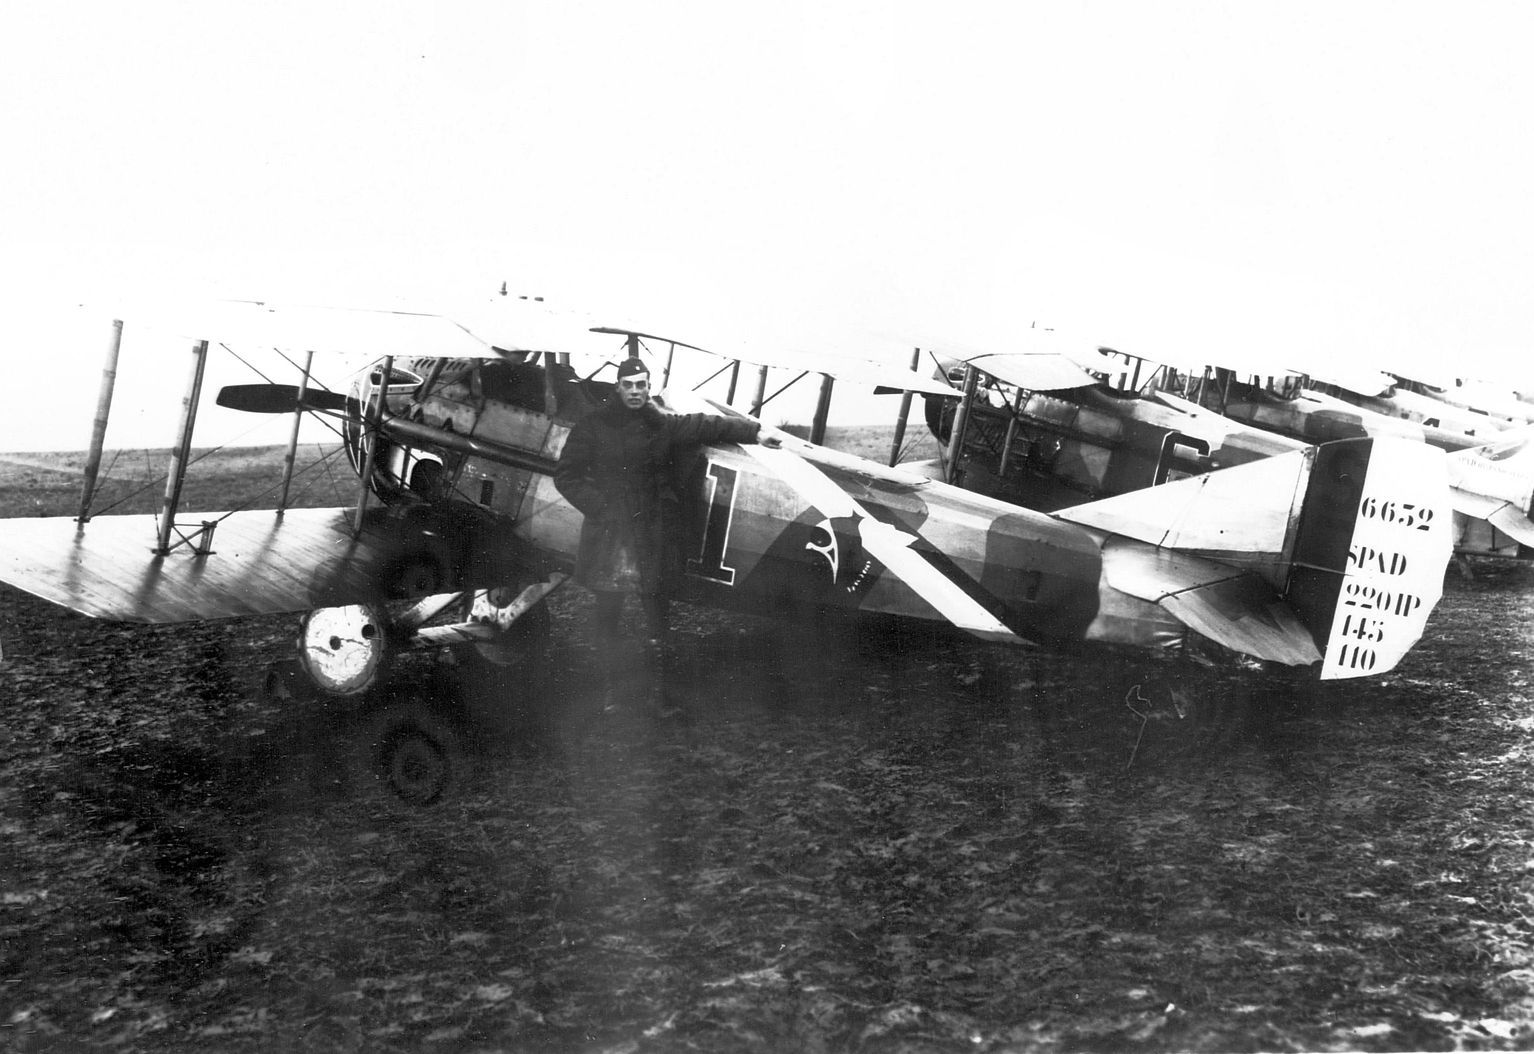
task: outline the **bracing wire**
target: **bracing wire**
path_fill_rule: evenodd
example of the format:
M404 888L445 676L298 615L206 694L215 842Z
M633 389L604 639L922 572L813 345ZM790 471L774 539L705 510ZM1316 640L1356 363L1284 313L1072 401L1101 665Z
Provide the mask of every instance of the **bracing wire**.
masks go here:
M110 504L100 509L90 509L89 516L104 515L161 484L163 480L154 478L154 470L147 447L144 451L146 476L144 484L120 496ZM224 341L219 346L268 385L274 383L270 376ZM90 497L91 503L106 485L114 481L112 471L122 453L119 449L100 474ZM342 429L326 416L319 414L311 414L338 439L344 441L345 437ZM188 469L210 455L232 446L231 441L206 449L187 464ZM273 349L284 361L298 370L303 370L292 358L280 349ZM333 390L311 375L310 383L325 391ZM270 494L278 489L275 485L262 494ZM254 426L240 435L248 435Z

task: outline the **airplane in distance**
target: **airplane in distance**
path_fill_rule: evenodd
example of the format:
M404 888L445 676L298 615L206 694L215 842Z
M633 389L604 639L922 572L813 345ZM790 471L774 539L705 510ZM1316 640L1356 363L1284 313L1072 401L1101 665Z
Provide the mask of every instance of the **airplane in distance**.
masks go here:
M1304 368L1307 388L1382 415L1424 425L1424 440L1448 449L1465 448L1465 440L1470 446L1488 443L1499 433L1522 422L1455 405L1424 392L1419 385L1404 381L1398 375L1368 370L1341 370L1333 365ZM1439 433L1462 438L1434 442Z
M1353 404L1313 387L1313 378L1297 369L1280 370L1249 364L1244 367L1161 368L1147 371L1155 397L1164 402L1204 408L1283 436L1309 442L1323 442L1351 436L1392 435L1415 439L1447 451L1454 516L1455 550L1462 557L1534 559L1534 452L1524 452L1530 438L1528 430L1500 428L1483 416L1467 420L1442 403L1434 417L1418 412L1428 409L1410 394L1395 388L1397 413ZM1391 376L1332 366L1327 367L1328 389L1344 386L1355 393Z
M1447 451L1463 450L1484 444L1487 436L1466 434L1461 430L1384 413L1354 404L1310 386L1308 374L1288 367L1211 365L1196 372L1169 370L1162 390L1181 393L1185 398L1238 422L1312 443L1365 435L1394 436L1424 442Z
M1407 420L1371 410L1307 387L1309 376L1296 370L1244 374L1231 367L1206 367L1195 381L1192 372L1169 375L1169 388L1181 387L1199 404L1239 421L1313 443L1360 435L1395 435L1412 438L1447 451L1455 516L1455 546L1464 555L1529 559L1534 542L1534 472L1524 467L1529 462L1516 454L1528 436L1515 440L1515 432L1494 429L1478 436L1444 425L1442 419Z
M1421 396L1474 414L1487 416L1500 425L1518 427L1534 422L1534 395L1489 383L1463 377L1427 379L1419 367L1409 372L1391 372L1400 388Z
M625 327L593 326L530 301L507 297L465 324L437 315L228 305L185 319L193 356L161 511L154 517L90 514L117 361L110 350L77 516L0 520L0 581L87 616L140 623L173 623L289 612L300 616L295 670L316 695L357 700L385 685L405 649L449 649L488 663L513 662L548 631L545 603L573 566L581 517L554 489L550 475L572 425L612 395L608 370L629 355L669 356L687 345ZM896 619L1009 645L1057 649L1112 648L1245 668L1260 665L1322 680L1378 675L1393 669L1423 632L1451 553L1448 487L1443 452L1421 444L1371 437L1303 449L1046 514L770 431L782 446L709 444L677 481L687 510L681 601L799 620L830 612L860 619ZM226 386L214 402L227 411L293 414L319 416L337 424L358 479L355 505L323 509L287 508L291 449L276 508L186 512L180 506L212 343L274 350L295 367L297 383ZM318 385L312 362L329 351L361 349L379 356L344 393ZM656 398L663 412L739 413L729 405L670 390ZM908 370L869 368L886 388L931 392L945 388ZM431 800L438 782L429 774L399 790L415 800Z
M1183 370L1050 330L1027 330L1004 351L938 358L938 374L949 378L960 400L926 397L926 419L932 434L946 445L942 464L928 471L972 490L1047 511L1305 448L1311 443L1373 434L1426 442L1436 437L1447 450L1458 557L1533 558L1534 451L1480 414L1463 432L1450 436L1435 426L1455 420L1453 408L1432 402L1445 419L1407 421L1381 410L1347 407L1304 386L1313 379L1296 371L1238 376L1235 370ZM1391 383L1387 374L1333 368L1328 376L1355 389ZM1235 404L1238 421L1208 408ZM1259 386L1270 398L1243 393Z
M1033 508L1049 511L1308 448L1310 444L1240 424L1182 400L1159 399L1149 363L1051 330L1027 330L1009 345L1007 351L938 357L938 373L955 385L959 400L924 396L928 428L946 447L936 474L973 490Z

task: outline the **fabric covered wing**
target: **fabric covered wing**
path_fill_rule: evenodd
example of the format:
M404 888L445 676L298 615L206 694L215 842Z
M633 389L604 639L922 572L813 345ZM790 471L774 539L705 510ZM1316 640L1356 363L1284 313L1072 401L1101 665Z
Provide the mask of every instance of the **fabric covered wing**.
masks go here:
M251 347L276 348L295 355L306 351L373 358L426 354L452 358L496 358L499 354L480 337L458 322L440 315L417 312L336 308L227 301L178 301L124 305L115 314L132 324L189 338Z
M1066 390L1093 386L1097 380L1073 360L1062 354L1045 352L1031 353L994 353L977 355L965 360L972 366L1017 387L1038 391Z
M1103 549L1106 578L1114 588L1160 605L1192 629L1229 648L1265 660L1304 667L1323 659L1311 634L1268 583L1256 575L1192 555L1158 548L1129 539L1110 538Z
M440 522L398 517L379 509L369 516L360 537L352 535L352 509L289 509L280 519L271 509L230 513L217 523L209 553L200 555L184 544L165 556L154 555L155 519L148 515L99 517L82 526L70 517L0 520L0 581L87 616L140 623L171 623L288 612L431 593L443 589L506 582L514 572L510 556L517 547L474 538L475 527L450 532ZM178 523L197 522L197 516L182 514Z

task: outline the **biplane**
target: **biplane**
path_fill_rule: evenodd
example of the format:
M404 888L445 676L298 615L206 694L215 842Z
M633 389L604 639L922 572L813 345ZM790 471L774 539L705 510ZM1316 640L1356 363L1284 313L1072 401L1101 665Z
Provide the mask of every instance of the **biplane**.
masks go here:
M1424 440L1446 449L1464 449L1493 441L1498 434L1515 424L1510 418L1495 418L1486 413L1453 404L1424 393L1422 386L1404 381L1396 375L1366 370L1340 370L1334 366L1305 367L1306 384L1309 389L1383 416L1414 422L1423 426Z
M1365 436L1388 436L1426 443L1447 451L1463 450L1483 444L1486 439L1432 424L1379 412L1312 388L1307 374L1294 368L1205 366L1197 373L1172 371L1165 390L1180 391L1186 398L1232 420L1310 443Z
M1306 387L1309 376L1293 370L1277 374L1238 374L1229 368L1206 368L1192 389L1201 404L1243 422L1313 442L1355 435L1396 435L1413 438L1449 452L1452 501L1456 510L1455 546L1464 555L1529 559L1534 533L1534 475L1521 467L1527 462L1514 454L1527 440L1507 431L1489 430L1482 437L1444 426L1442 417L1419 421L1390 416Z
M1028 330L1003 353L967 353L938 359L939 371L957 388L958 400L925 397L926 419L930 432L945 445L940 474L951 483L1033 508L1049 511L1306 449L1309 444L1239 423L1156 389L1157 367L1145 361L1048 330Z
M1399 391L1406 391L1432 402L1447 405L1474 415L1489 418L1494 425L1502 427L1519 427L1534 423L1534 407L1526 394L1462 377L1426 379L1420 368L1408 373L1391 371Z
M394 655L415 648L463 650L489 662L512 661L571 568L581 517L554 489L550 475L572 424L612 394L605 366L632 354L666 358L690 346L627 327L590 326L531 302L507 297L482 317L460 323L441 316L280 310L256 303L222 310L188 324L193 359L161 510L156 516L91 516L88 505L105 433L104 411L93 430L80 516L0 520L0 580L86 616L143 623L172 623L286 612L300 616L296 668L318 694L356 698L388 679ZM1422 634L1450 554L1450 511L1443 453L1421 444L1375 437L1282 451L1260 460L1045 514L778 433L782 446L705 446L678 482L688 510L682 601L798 619L822 611L901 620L1008 644L1036 647L1114 646L1215 662L1283 667L1324 680L1386 673ZM318 415L338 426L358 481L354 506L188 513L180 502L210 342L276 348L297 368L296 382L227 386L213 400L224 411ZM377 357L344 392L319 386L312 363L331 348L372 350ZM870 364L851 373L889 389L938 395L947 384ZM663 410L741 411L670 389L657 398ZM103 375L102 407L109 406L115 358ZM820 362L826 395L835 371ZM752 406L761 411L765 369Z
M1308 389L1309 376L1298 371L1240 371L1232 367L1180 369L1125 352L1077 341L1065 350L1024 349L954 360L949 366L961 398L957 406L928 399L928 426L948 443L945 473L964 486L1037 508L1054 509L1327 442L1369 436L1425 443L1448 451L1455 549L1461 556L1527 559L1534 555L1534 468L1527 434L1482 427L1483 437L1441 427L1441 420L1407 420ZM1353 391L1390 380L1386 375L1332 368L1333 384L1351 384ZM1078 365L1064 371L1056 360L1044 372L1039 366L1052 359Z

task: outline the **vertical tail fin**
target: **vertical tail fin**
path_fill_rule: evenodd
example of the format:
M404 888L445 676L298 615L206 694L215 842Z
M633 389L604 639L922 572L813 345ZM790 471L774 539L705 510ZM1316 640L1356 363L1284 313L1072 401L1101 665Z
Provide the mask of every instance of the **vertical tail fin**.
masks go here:
M1452 551L1452 514L1444 452L1424 444L1385 438L1340 441L1318 446L1300 511L1285 595L1324 653L1321 679L1337 679L1381 673L1392 668L1422 635L1428 615L1441 597L1444 571Z

